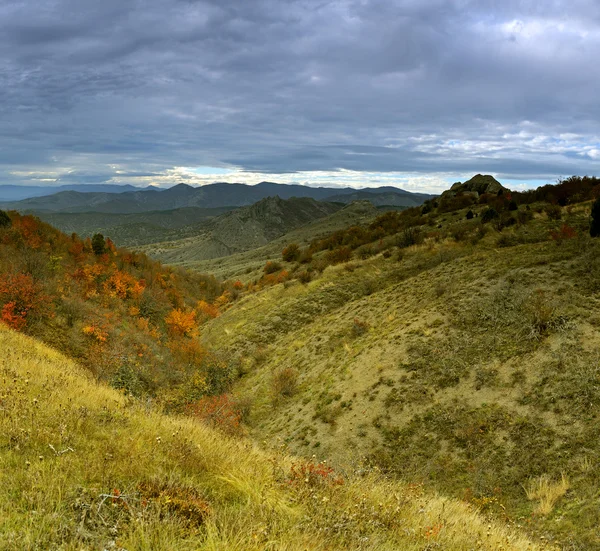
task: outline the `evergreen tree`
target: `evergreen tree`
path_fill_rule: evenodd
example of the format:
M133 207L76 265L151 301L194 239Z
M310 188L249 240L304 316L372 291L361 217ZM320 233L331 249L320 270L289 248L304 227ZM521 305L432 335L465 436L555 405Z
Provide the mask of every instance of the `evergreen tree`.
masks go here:
M92 245L92 249L95 255L101 255L105 253L106 249L105 240L103 235L98 233L93 236L91 241Z
M597 237L600 236L600 198L594 202L591 212L590 235L593 237Z

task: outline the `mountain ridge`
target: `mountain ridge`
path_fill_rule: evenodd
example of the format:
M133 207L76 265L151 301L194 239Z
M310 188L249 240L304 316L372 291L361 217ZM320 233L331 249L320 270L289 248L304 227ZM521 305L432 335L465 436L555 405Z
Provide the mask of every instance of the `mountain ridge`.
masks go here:
M278 196L283 199L289 199L293 197L306 197L325 202L329 196L341 197L362 192L354 188L336 188L320 187L316 188L294 184L279 184L268 182L263 182L257 185L218 183L197 187L181 184L162 190L157 189L131 190L116 194L101 192L64 191L43 197L35 197L18 201L0 203L0 207L6 210L16 210L35 213L47 211L58 212L98 212L127 214L156 210L166 210L193 206L207 208L231 206L247 206L270 196ZM426 194L417 194L387 186L383 188L369 188L368 194L385 193L395 206L415 206L434 196Z

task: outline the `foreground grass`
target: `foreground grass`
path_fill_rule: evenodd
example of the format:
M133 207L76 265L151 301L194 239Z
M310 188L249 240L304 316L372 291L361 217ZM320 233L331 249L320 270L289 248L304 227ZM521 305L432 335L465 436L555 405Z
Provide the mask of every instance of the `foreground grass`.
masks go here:
M324 465L308 466L290 458L263 454L245 440L231 440L188 419L169 418L89 379L73 362L36 341L0 327L0 549L120 550L308 550L353 549L375 550L469 549L540 549L513 530L485 520L466 504L426 494L420 485L404 486L373 473L347 477L342 485Z

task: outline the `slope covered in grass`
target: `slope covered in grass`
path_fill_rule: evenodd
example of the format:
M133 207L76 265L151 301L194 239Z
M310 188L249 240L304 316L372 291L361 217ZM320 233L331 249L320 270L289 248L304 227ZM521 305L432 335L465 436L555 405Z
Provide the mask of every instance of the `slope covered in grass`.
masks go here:
M589 238L589 202L563 207L541 203L501 214L516 217L484 222L488 206L473 204L474 217L466 221L467 209L431 213L419 221L420 244L406 246L406 229L378 240L364 260L354 251L352 261L328 267L310 283L288 282L246 297L204 329L205 342L238 356L245 374L235 392L252 399L251 428L257 440L281 439L294 453L333 459L344 466L364 460L392 474L478 505L488 513L526 525L536 537L552 538L566 549L599 549L600 545L598 497L600 485L600 441L597 424L600 415L599 326L600 241Z
M222 215L197 226L195 234L189 237L148 245L144 249L147 253L164 262L173 263L186 263L221 257L261 247L273 240L291 231L326 217L342 209L340 204L320 202L310 198L292 198L285 200L278 197L268 197L250 206L244 207Z
M481 549L525 550L538 548L514 531L484 520L467 505L428 494L418 485L403 486L372 474L343 476L332 472L326 465L304 462L279 455L267 455L245 440L231 440L189 419L167 417L91 380L88 375L70 360L29 337L14 332L0 325L0 549L5 550L161 550L305 550L362 549L366 550Z

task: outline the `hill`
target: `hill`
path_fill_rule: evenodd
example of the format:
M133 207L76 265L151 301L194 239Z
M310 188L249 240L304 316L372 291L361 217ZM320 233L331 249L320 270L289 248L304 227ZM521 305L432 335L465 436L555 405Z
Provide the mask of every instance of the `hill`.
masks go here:
M561 184L524 193L472 196L468 206L447 212L441 205L384 214L368 225L336 232L299 249L295 260L267 264L251 292L203 329L203 343L238 357L243 377L234 384L234 395L251 400L249 424L256 440L282 440L293 453L353 464L361 460L388 473L472 503L488 513L527 526L533 535L558 543L563 549L600 549L600 514L595 506L600 480L598 345L600 334L597 314L600 242L589 237L590 198L598 194L600 180L570 179ZM283 283L266 286L284 272L288 275Z
M181 184L165 190L151 189L124 192L117 195L110 193L84 193L72 191L65 191L44 197L31 198L16 202L0 203L0 208L38 214L44 212L97 212L118 214L177 209L187 207L215 208L248 206L268 197L278 196L282 199L299 198L310 198L320 201L327 201L329 197L357 193L355 188L317 188L299 185L289 185L265 182L255 185L218 183L197 187ZM395 188L386 187L370 189L369 194L385 193L390 201L397 196L398 204L409 204L413 201L419 204L431 196L420 194L414 194Z
M204 273L209 273L222 279L238 280L247 283L258 280L264 273L263 269L266 262L270 261L274 263L280 261L282 251L288 244L293 243L308 247L313 240L327 237L332 232L338 231L354 225L366 225L370 223L376 218L379 211L368 201L358 201L344 207L333 214L317 220L311 223L289 232L261 247L223 257L204 260L196 260L184 256L180 261L173 262L173 265L180 266ZM148 255L155 257L154 246L141 247Z
M329 196L326 200L333 202L340 202L346 204L356 201L366 200L378 207L385 207L389 206L400 207L412 207L421 205L425 201L432 198L432 195L403 192L388 188L380 188L376 191L364 190L359 190L349 193Z
M66 213L42 212L38 214L41 219L68 234L75 233L83 237L90 237L97 233L110 236L113 241L121 246L129 247L158 242L168 239L187 237L198 232L197 227L200 223L230 211L235 207L224 207L208 209L197 207L185 207L180 209L152 211L130 214L116 214L91 212L81 213Z
M210 220L195 228L193 237L162 243L155 243L143 249L148 253L166 263L189 262L221 257L260 247L291 231L339 211L343 205L319 202L309 198L293 198L286 200L276 197L268 197L248 207L240 208Z
M30 186L8 185L0 185L0 202L20 201L28 198L46 196L65 191L89 192L120 193L128 191L138 191L142 189L131 185L99 184L75 184L55 186Z
M197 336L200 325L236 299L243 284L236 282L221 282L212 277L163 266L141 254L116 247L113 242L98 235L91 240L65 235L34 217L0 212L0 322L34 336L76 359L98 378L134 395L154 398L158 396L173 409L184 407L207 393L221 392L235 376L237 366L225 356L199 346Z
M470 506L425 493L420 486L398 484L371 473L339 475L325 463L314 463L262 452L246 440L234 440L207 428L191 418L170 418L93 381L72 361L28 337L10 331L0 324L0 402L2 406L0 418L0 549L117 549L162 551L208 549L256 551L271 548L291 551L347 549L381 550L439 548L468 551L478 539L478 549L535 550L541 548L513 531L479 517Z

